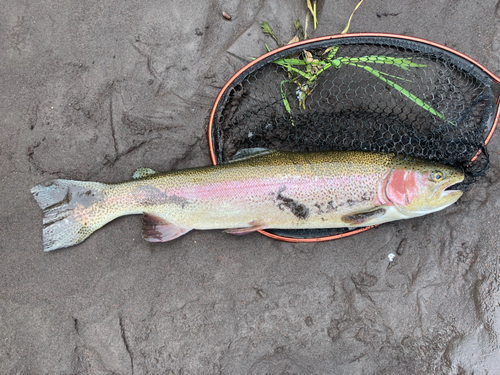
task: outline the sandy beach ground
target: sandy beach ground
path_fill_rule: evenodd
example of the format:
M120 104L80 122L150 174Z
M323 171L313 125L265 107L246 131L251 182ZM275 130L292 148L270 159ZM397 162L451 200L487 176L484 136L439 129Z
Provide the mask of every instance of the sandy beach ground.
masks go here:
M141 239L141 217L131 216L117 219L76 247L44 254L42 247L42 213L29 192L34 185L57 177L110 182L126 181L138 167L169 170L210 164L206 133L209 111L222 85L252 57L265 53L265 42L274 47L273 41L260 32L260 22L268 21L283 41L294 36L293 20L306 18L305 0L217 1L139 1L1 0L0 29L0 304L0 374L8 374L382 374L487 374L500 367L499 334L500 329L499 282L500 135L496 134L490 143L491 169L453 207L426 217L388 224L348 239L314 244L292 244L275 241L255 233L236 237L217 231L195 231L167 244L150 244ZM387 32L421 37L452 47L476 59L496 74L500 74L500 16L496 0L460 1L365 0L354 18L349 32ZM357 0L324 0L318 8L319 25L312 37L341 32ZM393 262L387 260L390 253L397 254Z

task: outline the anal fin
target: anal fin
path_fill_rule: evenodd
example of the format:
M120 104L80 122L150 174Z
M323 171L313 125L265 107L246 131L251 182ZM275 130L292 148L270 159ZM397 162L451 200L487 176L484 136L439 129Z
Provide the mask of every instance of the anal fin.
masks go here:
M264 229L267 227L264 225L260 224L256 222L249 222L250 226L249 227L241 228L232 228L224 230L225 233L227 233L235 235L242 235L254 232L260 230Z
M162 218L153 214L147 213L143 213L143 221L142 236L146 241L153 242L166 242L177 238L192 230L194 228L188 228L180 226L173 224Z
M362 224L372 219L381 217L386 213L386 209L381 207L375 207L375 208L367 211L350 214L341 216L341 220L345 223L351 225L357 225Z

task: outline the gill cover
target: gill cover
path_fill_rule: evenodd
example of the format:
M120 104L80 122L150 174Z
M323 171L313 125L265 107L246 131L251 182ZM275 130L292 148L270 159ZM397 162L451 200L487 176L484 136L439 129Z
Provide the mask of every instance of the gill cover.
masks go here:
M385 198L399 210L403 214L408 217L412 217L419 216L444 209L458 200L463 195L462 191L456 190L445 190L453 185L462 182L464 178L463 173L456 168L430 163L423 163L416 168L404 169L406 168L397 168L391 171L388 177L385 189Z

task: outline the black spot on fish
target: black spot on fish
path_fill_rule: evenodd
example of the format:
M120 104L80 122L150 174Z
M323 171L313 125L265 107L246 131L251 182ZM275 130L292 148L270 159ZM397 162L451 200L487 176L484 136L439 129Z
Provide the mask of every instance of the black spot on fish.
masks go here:
M181 206L181 208L185 208L186 205L190 203L187 198L176 196L177 195L173 195L171 196L167 196L165 197L165 201L169 203L173 203L177 205Z
M365 191L361 197L361 200L364 201L369 201L370 199L370 195L374 195L372 194L373 193L369 194L366 192Z
M337 210L339 206L335 206L333 202L334 201L330 201L326 203L318 203L314 204L314 206L317 210L317 214L320 215L326 214ZM341 203L340 207L342 205Z
M159 190L158 188L151 186L145 186L140 189L148 194L142 203L145 206L155 206L161 204L172 204L177 205L183 208L190 203L188 199L180 196L175 195L167 195Z
M327 210L330 211L338 211L336 210L340 207L339 206L335 206L333 205L333 201L330 201L326 206Z
M95 191L91 190L87 190L81 191L82 187L79 187L73 186L68 189L73 191L73 198L70 202L74 204L72 205L81 205L84 207L88 207L92 205L97 195Z
M326 208L327 212L336 211L338 208L338 206L334 206L333 203L333 201L329 201Z
M279 189L276 199L279 201L278 208L283 211L285 207L289 209L297 218L302 219L306 219L309 215L309 208L303 204L296 201L290 198L286 197L281 194L287 188L284 186Z

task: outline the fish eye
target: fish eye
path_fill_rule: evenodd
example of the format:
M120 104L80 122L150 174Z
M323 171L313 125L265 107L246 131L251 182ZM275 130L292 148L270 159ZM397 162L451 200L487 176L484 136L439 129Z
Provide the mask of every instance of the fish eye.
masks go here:
M440 171L433 171L430 176L432 181L439 182L444 178L444 174Z

